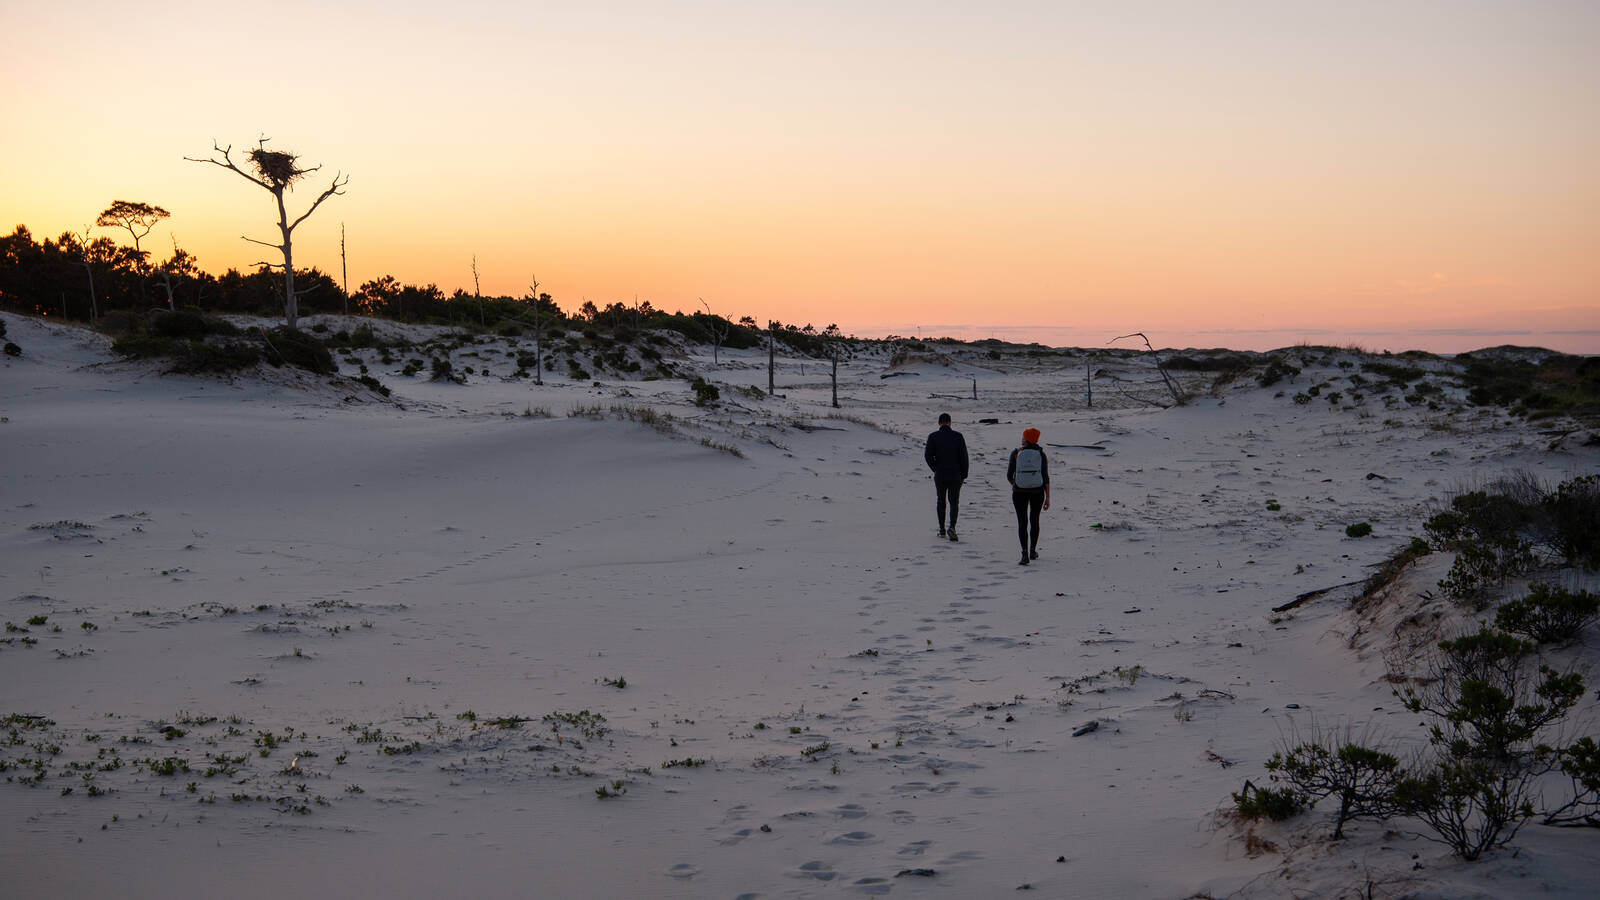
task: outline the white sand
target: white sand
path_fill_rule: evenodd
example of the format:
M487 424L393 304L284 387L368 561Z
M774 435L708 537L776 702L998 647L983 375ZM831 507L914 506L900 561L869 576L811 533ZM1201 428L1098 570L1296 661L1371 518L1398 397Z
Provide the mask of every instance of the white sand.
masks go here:
M1103 378L1085 410L1082 362L913 364L891 379L879 355L840 368L845 419L831 419L825 367L780 359L779 398L755 399L725 385L766 385L763 353L695 354L691 367L724 384L722 410L697 410L683 381L533 384L474 374L464 386L401 376L361 354L395 398L282 371L228 380L157 375L152 365L113 362L103 337L5 314L22 355L0 370L0 617L48 619L0 647L0 712L49 718L21 739L60 747L40 785L0 784L5 896L708 897L871 895L1003 896L1026 884L1051 897L1285 896L1291 884L1335 897L1373 872L1418 896L1591 896L1600 850L1591 831L1527 826L1510 852L1468 865L1406 828L1359 823L1335 846L1323 815L1269 831L1283 853L1246 854L1241 829L1215 816L1290 730L1353 720L1415 744L1423 731L1391 695L1379 647L1349 650L1351 588L1332 592L1280 617L1270 611L1303 591L1355 581L1420 531L1429 510L1459 488L1521 469L1553 481L1597 470L1597 449L1551 439L1496 411L1292 403L1286 393L1353 371L1330 365L1268 390L1248 380L1174 410L1133 403ZM1026 425L1042 428L1055 488L1037 564L1020 568L1004 460ZM957 545L938 540L921 442L948 409L974 452ZM675 437L631 421L566 417L573 406L619 402L680 416ZM1143 397L1159 397L1143 361L1098 363ZM543 717L603 714L602 738ZM191 768L165 777L132 760L171 757ZM1373 537L1347 539L1346 524L1372 522ZM698 442L736 445L742 460ZM0 759L40 755L14 745Z

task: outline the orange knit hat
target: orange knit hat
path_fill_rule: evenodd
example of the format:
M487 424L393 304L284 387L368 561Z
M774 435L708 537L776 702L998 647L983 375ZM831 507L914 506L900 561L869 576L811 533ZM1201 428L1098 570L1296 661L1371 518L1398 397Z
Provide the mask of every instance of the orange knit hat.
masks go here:
M1023 433L1023 438L1026 443L1037 443L1041 436L1041 432L1036 428L1029 427Z

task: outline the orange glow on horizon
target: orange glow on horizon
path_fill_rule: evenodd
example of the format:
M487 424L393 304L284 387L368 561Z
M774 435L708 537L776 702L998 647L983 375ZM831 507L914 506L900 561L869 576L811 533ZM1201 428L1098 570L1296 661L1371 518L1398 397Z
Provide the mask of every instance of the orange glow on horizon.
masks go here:
M533 273L564 308L638 298L666 310L697 311L702 296L718 311L878 334L940 324L975 335L1168 333L1249 342L1255 334L1411 334L1423 349L1528 331L1566 351L1600 352L1600 116L1590 51L1600 39L1600 7L1576 2L1494 3L1453 11L1446 31L1428 9L1361 2L1322 9L1249 2L1205 8L1178 2L1097 11L1043 4L892 10L826 3L794 10L619 2L600 9L354 2L302 10L324 24L281 43L237 11L194 19L187 6L162 1L136 12L97 0L67 8L15 8L0 15L19 52L1 64L18 84L23 72L59 73L0 101L13 127L0 140L0 166L28 176L0 182L0 209L40 239L82 230L112 199L145 200L173 212L144 243L160 260L176 241L209 272L249 267L271 251L239 239L276 240L271 197L232 174L181 158L207 155L213 138L247 150L259 135L323 168L290 197L293 218L339 170L352 176L345 196L330 199L294 233L296 264L340 276L339 226L347 230L350 288L380 276L470 290L475 255L484 294L522 296ZM109 78L97 48L111 40L195 48L151 68L139 101L103 102ZM277 76L238 66L255 53L284 59ZM359 30L373 53L342 38Z

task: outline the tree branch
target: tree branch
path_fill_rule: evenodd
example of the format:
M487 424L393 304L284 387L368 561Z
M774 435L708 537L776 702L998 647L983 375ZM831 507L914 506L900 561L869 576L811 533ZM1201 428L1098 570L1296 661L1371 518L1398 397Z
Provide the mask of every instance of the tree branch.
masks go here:
M329 188L322 193L306 212L294 221L289 227L290 232L314 212L320 204L331 196L343 194L342 188L348 183L349 175L344 175L337 174ZM315 171L315 168L307 171Z
M231 144L226 148L222 148L214 139L213 146L214 152L222 154L222 161L212 157L206 159L183 157L184 160L212 164L225 169L230 170L253 183L270 191L272 187L265 182L239 169L230 156Z

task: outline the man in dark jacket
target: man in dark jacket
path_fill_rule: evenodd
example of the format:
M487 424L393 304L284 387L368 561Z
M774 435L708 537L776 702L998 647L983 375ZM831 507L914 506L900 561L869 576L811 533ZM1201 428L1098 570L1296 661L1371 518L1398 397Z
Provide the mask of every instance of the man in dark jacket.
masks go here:
M968 455L963 435L951 428L951 415L943 413L938 417L939 429L928 436L925 451L925 460L934 477L937 496L936 507L939 524L939 536L957 542L956 526L961 486L968 474ZM946 510L948 504L949 524L946 529Z

